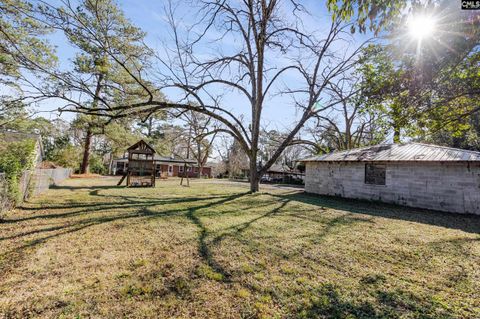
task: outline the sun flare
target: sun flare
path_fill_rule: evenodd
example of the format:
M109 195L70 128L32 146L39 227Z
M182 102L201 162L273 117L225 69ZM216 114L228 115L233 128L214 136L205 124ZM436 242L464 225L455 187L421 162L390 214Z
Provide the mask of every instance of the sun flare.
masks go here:
M420 15L422 16L418 16L412 17L408 23L408 27L410 35L417 40L421 40L432 35L435 29L435 22L432 17L428 16Z

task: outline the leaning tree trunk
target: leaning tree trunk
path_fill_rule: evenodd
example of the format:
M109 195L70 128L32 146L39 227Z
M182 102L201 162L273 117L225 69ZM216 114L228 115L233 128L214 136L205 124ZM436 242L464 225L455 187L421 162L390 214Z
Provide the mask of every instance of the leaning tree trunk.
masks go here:
M85 140L84 150L81 168L80 174L88 174L89 172L89 162L91 145L92 137L93 136L91 126L90 128L90 124L87 129Z

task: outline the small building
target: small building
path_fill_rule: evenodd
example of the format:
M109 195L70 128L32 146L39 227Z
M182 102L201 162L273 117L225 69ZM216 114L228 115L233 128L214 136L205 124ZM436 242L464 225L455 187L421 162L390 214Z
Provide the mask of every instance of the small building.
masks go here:
M197 161L190 159L184 159L172 156L172 157L159 156L158 154L154 154L154 158L153 158L155 170L155 178L180 177L189 177L191 178L198 177L198 170L199 170ZM124 156L113 160L113 175L123 175L128 168L128 157ZM207 178L211 178L212 170L211 166L204 166L202 169L201 176Z
M450 212L480 214L480 152L469 151L465 150L419 143L407 143L403 144L384 144L338 152L307 158L302 161L306 163L305 191L309 193L379 201L407 206Z

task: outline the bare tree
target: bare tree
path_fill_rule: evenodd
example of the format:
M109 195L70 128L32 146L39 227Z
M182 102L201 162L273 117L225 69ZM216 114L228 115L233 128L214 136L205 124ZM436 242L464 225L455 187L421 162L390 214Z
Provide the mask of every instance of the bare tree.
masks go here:
M337 20L332 21L323 36L319 36L320 32L306 32L301 25L302 15L307 13L303 7L293 2L256 0L247 2L225 1L202 1L201 13L204 18L195 25L205 24L206 28L201 31L198 37L188 37L184 43L180 38L179 22L175 20L174 8L170 6L167 11L176 48L169 52L170 59L159 58L164 68L159 77L164 88L178 88L184 93L182 100L195 103L168 105L160 105L154 101L146 102L153 108L175 107L181 110L188 110L204 114L223 124L223 127L210 132L230 134L237 140L249 158L251 191L257 191L260 178L278 159L284 149L294 141L295 137L308 120L342 102L343 97L327 94L331 89L330 84L345 76L354 65L361 46L346 48L350 44L348 32L344 32L348 26ZM263 110L270 101L270 97L280 94L289 99L300 115L293 122L289 132L272 152L266 162L260 166L258 162ZM222 35L217 39L208 38L209 43L215 42L220 43L228 37L234 38L237 43L228 55L218 48L218 54L203 58L195 52L198 45L213 30ZM220 87L236 91L250 108L249 121L244 120L233 112L231 107L223 103L221 94L214 94ZM294 73L303 83L280 87L281 78ZM132 107L124 107L120 110L125 114L133 111ZM282 12L288 8L296 14L288 16ZM280 61L279 54L289 57L284 61Z
M175 9L170 1L166 10L174 46L162 54L156 53L158 67L154 74L132 62L135 56L117 48L109 41L92 35L90 40L103 47L110 60L125 71L140 89L135 99L110 100L99 97L89 87L85 87L82 83L56 73L51 74L66 86L74 86L83 96L98 100L97 108L86 107L76 96L42 90L43 97L59 97L67 101L66 110L85 114L116 118L144 115L146 119L157 111L174 108L182 112L196 112L211 118L222 125L207 134L229 134L237 141L249 158L250 178L250 188L252 192L258 191L259 180L272 164L276 162L285 148L293 143L301 129L312 118L327 111L347 98L331 94L332 84L347 76L349 71L355 66L357 57L363 44L355 44L349 32L349 26L338 19L328 17L328 28L308 32L301 21L310 15L305 8L293 0L203 0L198 2L199 19L185 29L186 22L176 19ZM263 165L258 164L260 135L262 131L265 107L273 104L272 97L283 96L282 108L292 107L292 117L289 131ZM225 94L232 91L239 95L249 112L236 114L233 107L225 102ZM179 98L176 102L168 102L155 98L159 89L177 89ZM226 50L222 45L226 39L234 39L233 44ZM198 47L214 47L215 51L206 54ZM66 7L71 4L65 0ZM141 102L138 97L145 97Z
M324 151L331 150L346 150L382 141L386 136L386 128L382 126L382 117L374 110L366 108L362 99L358 98L358 87L355 74L353 77L340 79L338 83L329 82L329 93L342 102L331 108L328 113L318 114L315 117L317 120L314 128L310 130L311 134L316 135L315 139L318 144L317 149Z
M184 117L191 129L190 132L192 136L190 136L191 140L190 147L191 153L193 157L197 162L198 172L198 176L200 179L204 166L205 166L212 151L217 132L215 122L212 118L196 112L191 111L187 113L184 113Z

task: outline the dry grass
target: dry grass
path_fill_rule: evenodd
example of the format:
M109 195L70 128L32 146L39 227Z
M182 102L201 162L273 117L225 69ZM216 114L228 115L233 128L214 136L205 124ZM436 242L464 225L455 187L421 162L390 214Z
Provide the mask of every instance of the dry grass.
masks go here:
M72 178L100 178L103 176L98 174L92 173L87 173L85 174L73 174L69 177Z
M423 211L392 206L304 195L293 190L267 189L258 194L248 194L246 185L193 180L190 188L180 187L177 180L158 181L156 189L115 187L116 179L74 179L6 216L6 221L0 225L0 318L81 318L85 317L108 318L193 318L480 318L480 218Z

